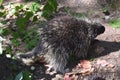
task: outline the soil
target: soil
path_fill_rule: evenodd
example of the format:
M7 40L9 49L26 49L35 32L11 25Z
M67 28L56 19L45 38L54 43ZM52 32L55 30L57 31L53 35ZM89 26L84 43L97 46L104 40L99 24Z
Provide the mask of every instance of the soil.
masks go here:
M120 63L119 65L120 57L120 28L113 28L104 20L100 22L105 26L106 30L105 30L104 34L99 35L96 39L100 40L96 42L95 43L93 46L92 45L89 52L89 56L90 60L91 58L94 59L90 62L93 64L94 70L91 74L84 76L80 74L78 74L78 80L120 80ZM32 80L63 80L63 75L59 74L60 73L50 74L46 73L46 69L48 68L43 65L45 64L39 63L37 62L33 64L33 65L28 66L16 60L10 59L11 58L6 58L5 55L1 55L0 58L0 80L12 80L14 79L16 75L22 71L27 70L31 72L32 74ZM97 60L104 60L113 65L115 66L111 68L110 68L98 66L97 64ZM79 60L74 62L73 61L70 65L70 66L74 66L74 70L77 63L75 63L81 61ZM33 66L36 68L33 70L31 70L31 67ZM97 51L95 50L100 49ZM7 79L10 78L12 79Z

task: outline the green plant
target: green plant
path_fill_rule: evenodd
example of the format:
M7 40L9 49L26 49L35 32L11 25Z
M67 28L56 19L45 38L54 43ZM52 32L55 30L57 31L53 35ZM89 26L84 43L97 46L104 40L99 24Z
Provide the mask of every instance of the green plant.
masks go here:
M4 0L0 0L0 7L1 5L3 1Z
M27 50L30 50L36 46L39 39L39 36L36 28L33 28L35 27L28 29L30 30L24 30L22 29L17 31L13 31L12 28L8 27L10 28L6 28L3 32L4 37L5 36L9 34L11 34L13 38L10 39L12 43L12 46L15 47L15 48L20 46L22 42L23 43L26 44L25 47ZM7 46L6 49L7 53L11 53L12 49L11 50L11 46Z
M37 43L38 39L39 38L37 34L37 30L34 29L36 28L29 28L29 31L27 25L28 25L27 23L33 20L34 22L37 21L37 15L35 15L36 13L39 9L40 5L37 3L30 3L32 4L31 7L25 7L25 5L21 4L20 4L16 6L12 5L14 4L9 4L10 8L11 9L7 11L3 10L3 12L0 12L0 17L4 17L4 16L6 17L8 15L12 16L16 16L15 25L16 23L16 30L13 30L13 27L11 26L8 27L3 29L0 29L0 33L1 31L3 36L7 36L11 35L13 37L10 40L12 44L12 45L7 46L6 48L6 52L11 54L13 50L11 49L14 49L20 46L22 41L24 43L27 45L25 47L29 50L33 48ZM7 23L7 21L4 20L0 22L3 23L1 24L6 25ZM2 47L1 50L2 52ZM31 19L32 18L34 19Z
M2 42L3 41L5 40L0 36L0 54L2 54L3 53Z
M33 28L29 30L28 30L26 35L24 35L23 40L26 44L26 48L29 50L30 50L36 46L38 42L39 38L39 36L37 32L35 31L38 31L34 28Z
M114 28L120 28L120 20L118 19L114 19L109 22L109 24Z
M14 5L14 3L9 4L8 7L10 8L6 9L0 9L0 16L1 18L5 18L8 17L8 19L10 19L14 21L11 25L1 30L0 28L0 32L2 32L2 34L0 35L7 37L11 42L11 44L7 46L5 51L7 52L5 53L11 53L9 54L16 53L14 52L18 50L16 49L23 44L25 44L25 50L30 50L34 47L35 47L39 39L39 34L38 36L37 29L34 27L29 27L27 26L38 21L38 16L41 16L41 15L37 13L41 10L40 9L41 5L37 2L32 2L31 5L28 6L24 4L20 4ZM42 15L46 19L50 17L50 15L51 15L57 11L57 5L58 5L56 0L47 0L47 2L44 7L43 9L43 13ZM2 21L0 21L3 25L5 25L11 20L4 20L2 19ZM15 30L13 26L13 25L15 25ZM9 36L13 36L11 37L9 39ZM14 23L16 24L13 24Z
M42 16L47 19L54 13L57 11L57 5L58 7L57 0L47 0L47 2L44 7L43 10Z
M3 47L2 41L6 40L1 36L0 37L0 54L4 53L3 52L3 50L2 45ZM0 30L0 35L3 33L3 29L1 27Z
M0 36L3 32L3 28L0 27Z
M34 12L36 12L40 10L40 4L36 2L35 2L31 3L31 5L30 10Z
M32 80L31 77L31 73L28 71L23 71L19 73L15 78L15 80Z

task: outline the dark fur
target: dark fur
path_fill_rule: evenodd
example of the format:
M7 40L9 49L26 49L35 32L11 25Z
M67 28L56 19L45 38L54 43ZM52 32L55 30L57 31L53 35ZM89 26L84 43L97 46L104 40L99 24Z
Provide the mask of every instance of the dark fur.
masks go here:
M47 24L42 28L41 33L40 40L38 46L29 53L30 54L24 55L19 56L22 58L29 57L33 57L33 60L36 60L37 58L41 58L41 56L45 58L45 61L52 65L53 65L54 70L57 71L64 73L66 65L67 65L68 61L70 55L73 55L79 58L83 58L87 57L87 53L91 43L97 35L102 34L105 30L104 26L103 26L100 24L92 24L87 22L83 20L79 20L74 18L70 16L59 16L61 17L56 17L47 22Z

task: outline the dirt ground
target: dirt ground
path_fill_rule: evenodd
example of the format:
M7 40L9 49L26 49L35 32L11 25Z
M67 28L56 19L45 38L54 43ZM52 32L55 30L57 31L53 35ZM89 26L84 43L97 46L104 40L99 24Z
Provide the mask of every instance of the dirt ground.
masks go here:
M105 30L104 34L99 35L97 38L99 41L97 42L90 48L89 53L89 57L93 59L91 62L94 69L94 70L91 74L84 76L80 74L78 74L78 80L120 80L120 63L119 65L120 57L120 28L113 28L104 20L100 22L105 26L106 30ZM30 66L27 66L18 61L11 59L5 57L5 55L1 55L3 56L0 56L0 80L7 80L9 76L10 77L16 78L14 77L20 72L25 70L29 70L32 74L32 80L63 80L63 75L57 73L53 74L47 74L46 71L47 68L41 63L36 63ZM97 60L104 60L113 65L115 66L111 68L99 66L98 67ZM80 61L78 59L78 61L71 63L70 66L74 66L75 67L77 63L75 63ZM30 70L31 66L34 66L35 68L34 70ZM99 49L97 52L96 49ZM115 18L117 16L116 14ZM9 80L11 80L10 78Z

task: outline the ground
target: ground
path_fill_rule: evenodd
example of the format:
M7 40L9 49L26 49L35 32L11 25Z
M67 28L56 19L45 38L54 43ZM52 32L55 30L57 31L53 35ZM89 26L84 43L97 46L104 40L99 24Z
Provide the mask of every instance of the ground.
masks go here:
M72 74L74 74L78 76L77 80L120 80L120 63L119 65L120 57L120 28L113 28L109 25L107 21L103 20L101 22L105 27L106 30L105 30L104 34L99 35L97 38L100 41L98 41L90 48L89 52L89 56L88 60L90 61L92 65L93 71L87 74L83 75L81 75L83 74L76 71L79 71L79 68L76 68L76 66L80 61L81 60L76 61L79 62L75 64L72 62L71 61L70 66L74 66L73 70L69 73ZM14 79L16 75L20 72L26 70L30 71L32 74L32 80L63 80L64 75L58 74L60 73L51 74L46 72L47 67L45 67L45 65L37 62L32 65L28 66L18 61L8 58L5 57L5 55L1 55L3 56L0 56L0 80L11 80L7 78L9 77L13 77ZM31 67L35 67L35 69L33 70L31 70ZM115 18L117 16L116 14ZM70 79L65 79L68 80ZM99 15L101 15L100 13Z

